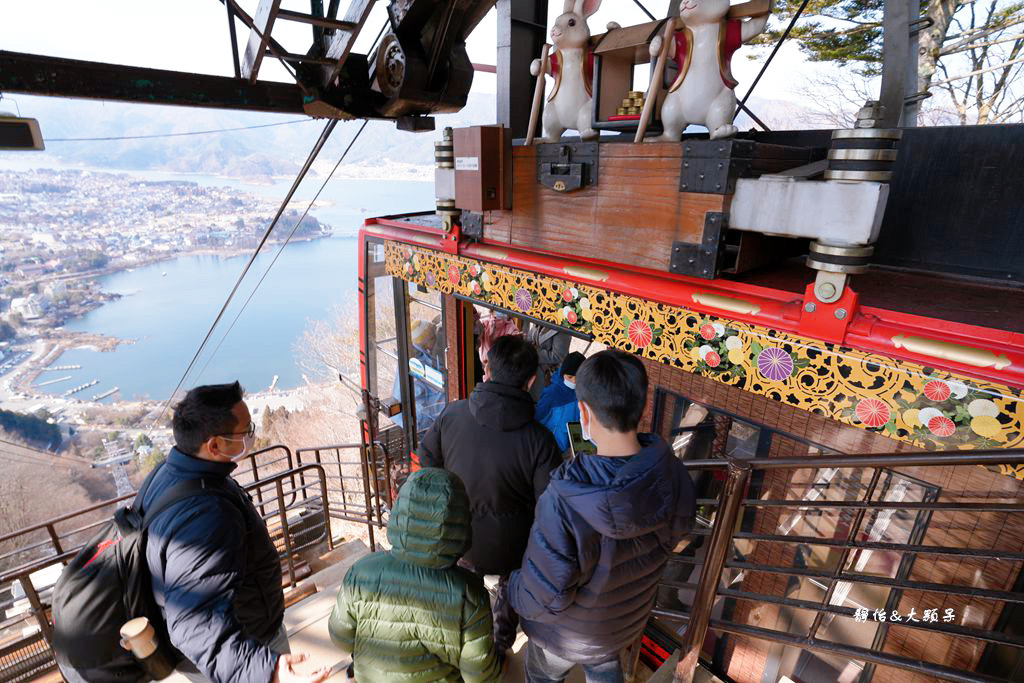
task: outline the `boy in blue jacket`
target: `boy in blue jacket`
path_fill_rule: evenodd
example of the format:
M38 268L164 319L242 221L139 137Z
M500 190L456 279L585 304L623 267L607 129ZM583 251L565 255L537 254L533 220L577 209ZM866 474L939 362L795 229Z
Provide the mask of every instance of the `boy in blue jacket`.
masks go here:
M583 435L597 445L598 455L582 455L553 471L550 483L538 501L533 526L521 569L510 574L509 597L527 635L526 679L531 683L559 683L577 663L583 666L588 683L619 683L623 680L618 654L641 634L655 600L658 581L670 554L691 528L695 513L695 493L688 473L661 436L637 433L647 391L647 376L642 362L628 353L609 350L594 355L583 363L576 374Z
M552 377L550 384L544 389L537 403L534 418L552 432L559 448L563 453L568 449L569 443L566 425L569 422L578 422L580 417L575 388L576 372L586 359L584 355L578 352L572 352L564 359L558 372Z

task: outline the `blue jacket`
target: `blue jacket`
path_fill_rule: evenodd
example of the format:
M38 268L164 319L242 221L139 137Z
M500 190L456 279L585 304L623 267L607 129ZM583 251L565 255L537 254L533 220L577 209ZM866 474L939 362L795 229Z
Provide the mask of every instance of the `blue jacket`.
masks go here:
M640 434L641 451L628 459L583 455L553 471L550 484L538 502L535 520L521 570L512 573L509 580L509 599L531 641L558 656L579 663L605 662L633 641L642 631L656 597L658 580L670 554L691 527L695 514L695 494L689 475L662 438L652 434Z
M204 495L187 498L164 511L149 527L146 552L155 597L167 624L171 644L213 683L270 683L279 657L265 644L274 638L282 624L284 608L279 557L263 521L246 494L229 475L237 465L202 460L172 449L166 462L155 476L143 501L143 511L167 488L182 479L210 479L237 497L237 501L218 495Z
M538 401L535 412L535 419L545 426L554 436L560 451L565 452L570 446L565 424L572 421L580 421L580 413L575 390L565 385L561 369L552 376L550 384L544 389Z

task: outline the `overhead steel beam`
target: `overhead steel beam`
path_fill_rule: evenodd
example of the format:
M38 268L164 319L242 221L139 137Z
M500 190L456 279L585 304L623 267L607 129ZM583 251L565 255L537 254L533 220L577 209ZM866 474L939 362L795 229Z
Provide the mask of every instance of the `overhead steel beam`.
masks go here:
M258 72L269 43L271 32L280 7L281 0L260 0L254 18L254 24L251 28L247 46L242 64L242 76L248 79L251 83L255 83L258 77Z
M261 82L253 84L234 78L67 59L4 51L0 51L0 92L16 92L39 95L145 103L299 114L304 114L302 92L296 84Z
M352 25L350 29L340 29L335 32L328 47L326 55L328 59L334 60L335 64L329 67L324 67L323 84L328 87L340 73L356 39L374 5L374 0L351 0L349 7L341 23Z
M279 9L277 13L277 18L283 20L287 20L299 23L303 23L318 27L335 30L351 30L357 27L354 23L312 15L302 13L284 9Z

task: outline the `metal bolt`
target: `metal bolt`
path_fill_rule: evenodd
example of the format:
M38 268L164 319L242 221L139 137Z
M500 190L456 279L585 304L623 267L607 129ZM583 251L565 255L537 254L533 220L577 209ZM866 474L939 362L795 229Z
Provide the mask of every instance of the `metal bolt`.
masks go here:
M719 189L721 189L721 185L720 183L716 183L716 190Z
M705 177L706 176L702 173L700 174L699 175L699 179L703 180Z
M684 190L688 188L688 184L684 183L681 186Z
M683 167L686 168L688 168L688 161L684 161Z
M816 305L812 302L808 302L804 307L805 311L809 313L813 313L816 309Z
M723 163L719 162L717 166L717 167L720 171L723 167L724 166Z
M844 319L847 315L846 309L842 308L837 308L834 314L836 318L840 320Z
M820 299L831 299L836 293L836 288L834 284L829 282L824 282L818 286L817 292Z

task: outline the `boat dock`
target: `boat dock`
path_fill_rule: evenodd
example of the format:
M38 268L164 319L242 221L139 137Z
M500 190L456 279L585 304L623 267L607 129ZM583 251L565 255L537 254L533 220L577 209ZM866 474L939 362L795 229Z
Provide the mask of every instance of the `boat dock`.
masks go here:
M50 385L68 380L72 378L72 376L65 376L58 378L54 379L39 383L40 384L34 385L37 387L42 387Z
M63 396L70 396L81 391L90 387L94 386L99 383L99 380L93 380L89 382L82 385L80 385L64 392Z
M92 401L99 401L104 399L118 392L120 387L115 387L108 391L98 394L92 396Z
M52 366L41 368L39 372L53 371L70 370L74 370L81 369L81 365L76 364L70 365Z

